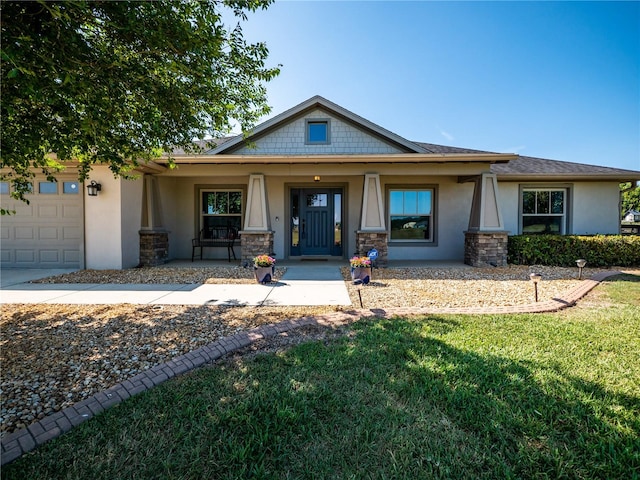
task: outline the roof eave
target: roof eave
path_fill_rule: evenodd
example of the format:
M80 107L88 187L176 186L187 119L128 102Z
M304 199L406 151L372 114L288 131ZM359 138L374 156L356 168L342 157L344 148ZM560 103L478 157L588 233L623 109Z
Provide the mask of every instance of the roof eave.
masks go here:
M408 154L382 154L310 155L234 155L230 154L206 155L188 155L174 156L173 161L177 164L312 164L385 163L432 163L436 164L447 163L485 163L489 164L506 163L517 158L518 154L442 154L410 153ZM169 163L168 158L164 157L159 163Z
M527 181L531 182L548 181L604 181L616 181L620 183L640 181L640 176L632 176L617 174L603 174L599 173L589 174L544 174L534 173L530 174L522 173L512 174L497 174L498 181Z

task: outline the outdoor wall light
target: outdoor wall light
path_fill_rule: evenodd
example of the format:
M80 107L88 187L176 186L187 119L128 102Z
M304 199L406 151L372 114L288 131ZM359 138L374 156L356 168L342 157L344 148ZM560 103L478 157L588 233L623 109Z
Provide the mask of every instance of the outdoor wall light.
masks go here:
M97 196L99 191L101 191L101 184L96 182L97 181L92 180L89 185L86 186L88 193L89 196Z
M575 261L579 269L579 280L581 280L582 275L582 271L585 266L587 263L588 262L584 259L579 259Z
M531 282L532 280L534 284L535 296L535 302L538 302L538 289L537 284L541 281L542 277L540 274L536 273L531 273L530 276Z
M315 175L314 178L314 182L319 182L321 178L319 175Z

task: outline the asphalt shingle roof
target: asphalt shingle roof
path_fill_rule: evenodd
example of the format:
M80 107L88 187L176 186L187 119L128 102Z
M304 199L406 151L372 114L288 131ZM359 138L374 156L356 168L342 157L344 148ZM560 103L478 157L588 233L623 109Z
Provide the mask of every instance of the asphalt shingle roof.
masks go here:
M629 170L610 167L592 165L563 161L524 156L521 156L505 164L495 164L491 166L491 172L495 173L499 176L520 175L545 176L567 176L571 175L578 176L628 176L628 178L640 178L640 172Z
M203 153L205 153L209 150L223 144L236 137L237 136L229 136L220 138L194 141L193 143L196 147L202 150ZM186 155L187 153L181 148L176 148L171 152L173 156L174 155Z
M458 153L463 154L496 154L500 152L494 152L477 150L465 148L449 146L439 145L430 143L418 142L412 142L426 149L429 153L444 154L454 154Z

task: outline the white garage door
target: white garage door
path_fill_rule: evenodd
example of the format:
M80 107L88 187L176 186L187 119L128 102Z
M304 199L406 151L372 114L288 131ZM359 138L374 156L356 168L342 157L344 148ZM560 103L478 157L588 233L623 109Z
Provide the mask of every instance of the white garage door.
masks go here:
M83 249L83 198L82 185L72 177L59 176L57 182L48 182L42 178L38 178L33 182L32 193L28 197L30 205L12 199L9 195L9 183L0 182L0 201L3 208L16 211L14 215L2 216L0 230L0 259L3 267L37 268L81 268Z

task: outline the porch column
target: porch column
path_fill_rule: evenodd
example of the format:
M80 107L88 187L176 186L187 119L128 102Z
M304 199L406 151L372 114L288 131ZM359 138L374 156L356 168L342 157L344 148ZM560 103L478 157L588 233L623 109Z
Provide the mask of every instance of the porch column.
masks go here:
M508 232L504 230L504 224L499 203L497 178L495 174L484 173L474 178L475 186L468 229L465 233L465 248L464 263L474 266L507 266L507 250Z
M140 265L145 266L155 266L165 263L168 257L168 249L169 245L168 236L168 231L163 227L162 218L162 212L157 182L157 177L150 175L144 175L143 180L141 228L139 232L140 240Z
M242 260L249 261L258 255L265 254L272 254L274 247L274 232L270 229L265 183L265 179L263 174L252 174L249 176L247 205L245 216L244 229L240 232L241 238Z
M385 226L384 205L379 174L375 173L366 173L364 182L362 208L360 229L356 231L356 240L357 248L355 254L364 256L370 249L375 248L378 252L377 264L381 266L386 265L388 257L388 233Z

